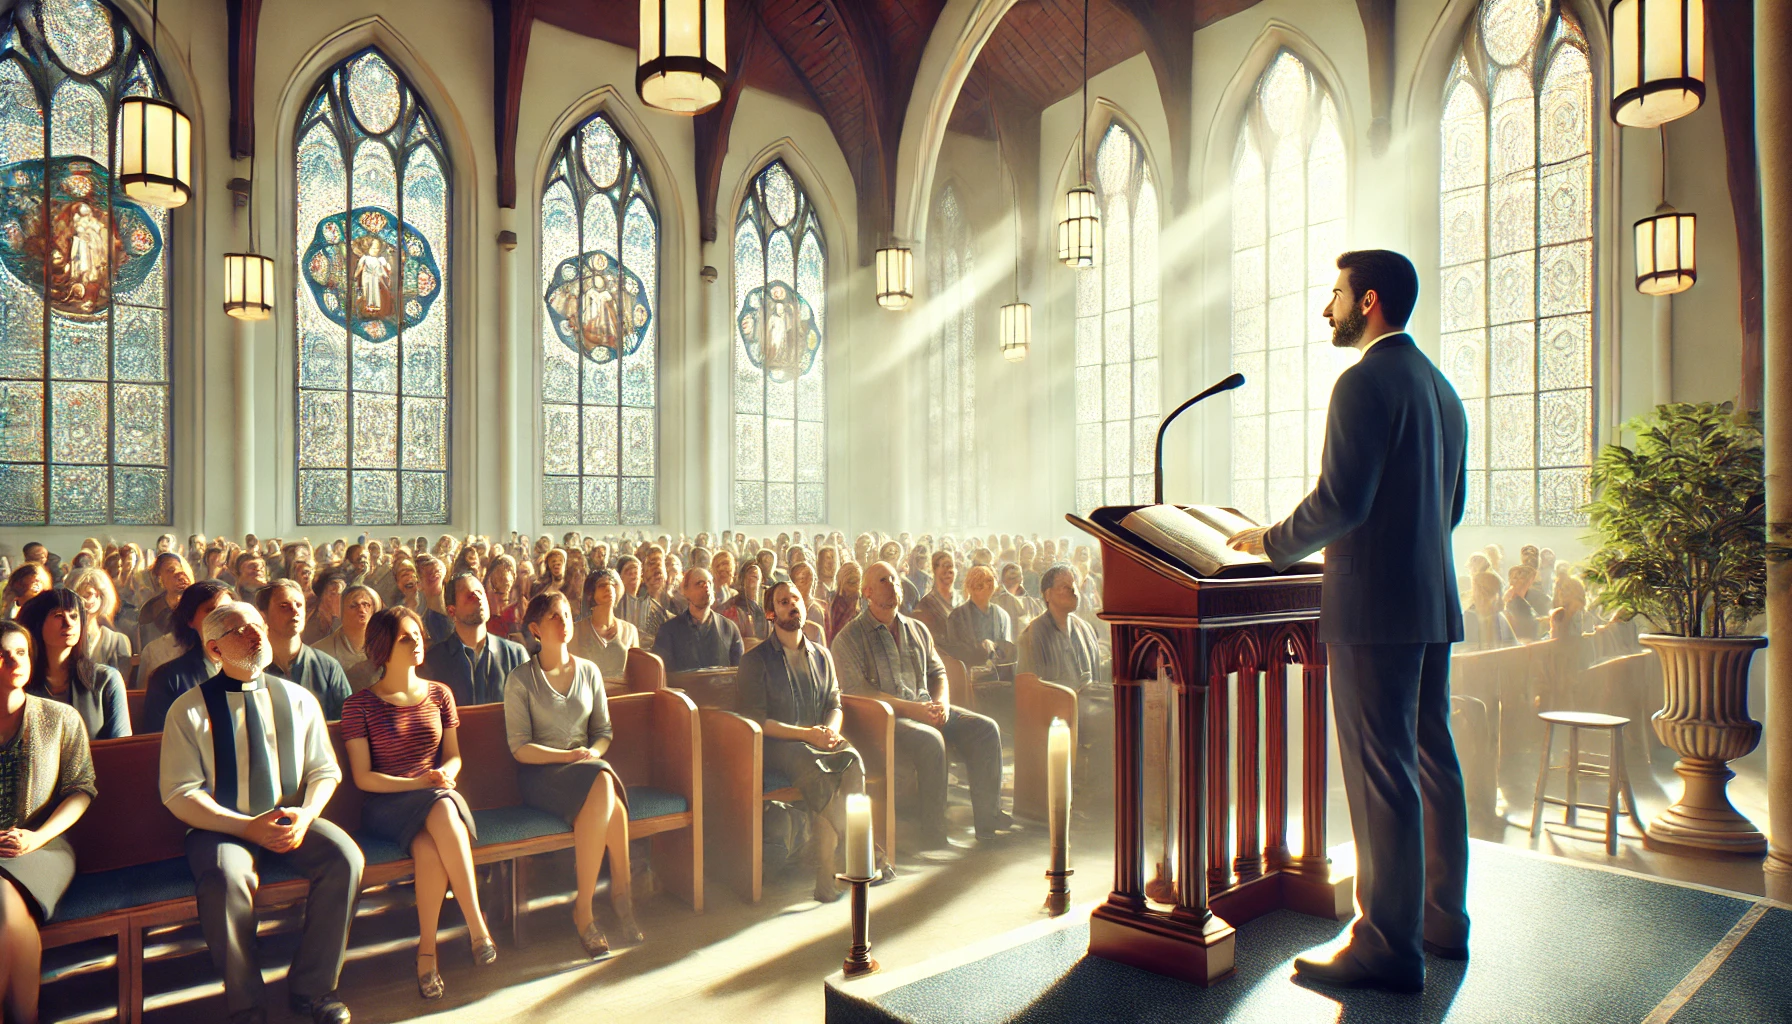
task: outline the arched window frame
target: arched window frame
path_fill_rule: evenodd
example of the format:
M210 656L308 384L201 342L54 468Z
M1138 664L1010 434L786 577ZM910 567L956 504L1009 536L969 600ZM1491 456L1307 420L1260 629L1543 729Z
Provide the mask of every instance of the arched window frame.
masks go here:
M1282 45L1271 54L1251 86L1236 128L1229 165L1231 232L1231 363L1248 383L1232 394L1231 492L1234 506L1265 523L1288 513L1317 480L1331 389L1338 375L1356 359L1356 353L1331 345L1331 330L1321 315L1337 275L1335 258L1346 246L1350 168L1337 92L1312 60ZM1298 154L1299 165L1276 165L1276 145L1286 139ZM1281 207L1271 201L1279 176L1292 198ZM1266 95L1271 90L1297 88L1301 95Z
M122 223L131 233L112 238L127 262L107 265L106 302L94 309L86 294L91 285L71 281L46 303L49 281L33 290L7 269L10 295L0 294L0 524L55 526L119 525L160 526L172 524L173 437L172 296L178 281L169 211L134 203L110 178L101 231ZM118 110L127 95L169 96L168 82L155 55L122 12L106 0L24 0L0 16L0 120L24 146L0 162L18 165L15 176L37 166L43 190L52 186L42 160L86 156L108 176L117 174ZM104 124L87 121L87 139L61 137L56 117L65 97L68 104L99 104ZM65 19L97 16L108 21L104 34L76 35ZM83 51L73 42L84 38L91 43L105 37L110 55ZM129 259L160 248L146 270L133 271ZM134 278L122 295L111 294L120 273ZM21 248L18 271L28 270ZM18 210L5 219L18 224Z
M1527 8L1485 2L1474 4L1440 91L1439 232L1441 366L1461 395L1469 417L1468 504L1463 523L1473 526L1580 526L1599 420L1603 315L1599 257L1603 187L1599 71L1602 65L1576 10L1565 0L1536 0L1537 30L1528 47L1495 45L1507 58L1522 48L1524 57L1499 61L1486 43L1487 22ZM1497 170L1494 130L1502 106L1530 107L1519 123L1529 129L1530 160ZM1502 200L1524 207L1528 176L1530 219L1505 214ZM1513 74L1529 95L1502 91L1501 74ZM1528 281L1529 288L1501 288L1508 280ZM1511 271L1529 259L1528 274Z
M928 302L939 304L938 324L928 337L927 368L927 475L931 523L945 529L963 529L981 524L987 507L976 427L977 299L973 275L975 256L970 219L955 183L948 181L938 192L931 215L933 223L927 241Z
M773 158L752 175L735 215L731 264L734 287L734 307L730 334L732 407L734 412L731 487L732 521L737 525L810 525L827 523L827 327L828 243L821 219L800 177L783 158ZM814 356L794 379L780 380L753 362L744 333L749 298L780 280L769 266L781 239L789 249L794 288L808 306L817 334ZM790 182L790 216L781 222L770 210L768 202L783 203L781 176ZM777 450L788 440L789 464ZM805 335L792 344L806 347ZM803 365L799 357L791 373Z
M566 132L551 158L542 189L541 229L542 247L538 280L541 355L543 522L552 525L651 525L659 520L659 413L662 232L659 206L639 151L613 117L600 109ZM574 248L578 254L604 253L625 268L624 287L638 283L647 302L630 304L631 310L646 310L635 350L600 360L573 354L564 334L571 322L550 315L558 283L550 277L564 271L565 246L553 247L550 225L561 192L567 193L575 209ZM608 139L614 139L617 171L608 186L596 182L607 159ZM602 238L605 215L614 230ZM583 273L578 279L582 290L591 277Z
M439 123L400 63L378 45L369 45L330 65L307 93L292 138L294 242L298 270L294 277L296 465L295 508L297 525L442 525L451 520L454 303L456 258L454 168ZM323 219L369 205L358 200L354 184L361 146L381 148L392 167L392 215L423 239L434 268L408 245L397 255L396 279L404 284L397 337L373 344L330 319L319 302L327 288L313 289L311 259ZM348 100L349 77L357 63L373 57L394 77L398 99L390 125L369 132ZM306 159L341 160L346 188L340 204L308 198L301 175ZM415 324L403 325L413 303L424 314ZM422 303L427 274L433 277L433 297ZM342 339L340 353L330 352L331 337ZM440 195L427 177L433 162ZM331 374L333 358L341 359L341 376ZM359 404L371 410L363 426ZM360 373L364 351L370 371ZM386 400L391 399L392 415L384 416ZM340 449L331 435L340 430ZM379 366L389 358L390 373Z
M1138 130L1111 114L1099 133L1091 164L1104 231L1097 266L1075 272L1075 499L1077 508L1150 502L1153 490L1154 441L1161 408L1159 328L1159 240L1162 224L1159 180Z

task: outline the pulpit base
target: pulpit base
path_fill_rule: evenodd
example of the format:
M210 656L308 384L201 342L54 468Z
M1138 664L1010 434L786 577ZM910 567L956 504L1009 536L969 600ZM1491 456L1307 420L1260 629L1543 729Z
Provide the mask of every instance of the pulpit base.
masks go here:
M1105 902L1091 914L1089 951L1093 955L1206 987L1233 975L1235 967L1234 928L1219 916L1211 916L1204 926L1182 921L1167 913L1146 909L1135 910Z
M1278 909L1287 909L1311 916L1335 920L1347 920L1354 916L1354 876L1292 870L1280 870L1240 883L1213 895L1209 904L1214 913L1235 924L1241 924Z

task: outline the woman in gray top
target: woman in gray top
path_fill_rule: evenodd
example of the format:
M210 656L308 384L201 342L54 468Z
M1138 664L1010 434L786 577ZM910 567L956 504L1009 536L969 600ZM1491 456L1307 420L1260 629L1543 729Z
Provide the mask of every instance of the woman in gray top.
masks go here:
M586 953L594 958L608 952L611 946L591 910L596 883L606 852L611 860L611 897L624 945L643 940L632 910L626 789L612 767L601 758L613 737L603 680L594 663L570 654L573 626L570 603L559 591L545 591L528 602L522 628L539 646L539 652L510 673L503 688L507 739L518 766L518 785L526 803L568 822L574 833L576 896L572 915Z

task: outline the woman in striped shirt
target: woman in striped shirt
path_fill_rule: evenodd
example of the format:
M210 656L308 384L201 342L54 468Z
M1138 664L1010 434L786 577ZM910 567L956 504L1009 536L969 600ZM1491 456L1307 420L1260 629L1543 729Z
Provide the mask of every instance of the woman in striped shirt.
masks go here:
M414 610L398 607L376 613L367 626L364 650L370 663L382 666L380 677L371 687L351 696L342 707L341 729L355 784L365 795L363 829L409 850L414 858L416 901L420 927L417 963L419 993L426 999L440 999L446 989L436 967L436 934L440 911L450 885L466 919L476 963L488 967L498 954L479 906L470 847L475 831L471 811L455 784L462 765L457 736L459 717L450 689L415 674L424 656L422 620Z

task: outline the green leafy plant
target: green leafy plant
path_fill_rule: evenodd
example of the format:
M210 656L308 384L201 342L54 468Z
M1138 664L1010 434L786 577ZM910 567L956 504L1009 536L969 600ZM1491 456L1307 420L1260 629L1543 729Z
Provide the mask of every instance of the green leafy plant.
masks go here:
M1626 620L1641 615L1665 632L1686 637L1723 637L1744 629L1765 607L1768 550L1764 509L1764 465L1759 413L1739 414L1727 403L1670 403L1624 424L1623 431L1636 437L1634 446L1605 445L1591 470L1594 499L1585 507L1599 547L1582 566L1584 579L1599 590L1598 602Z

